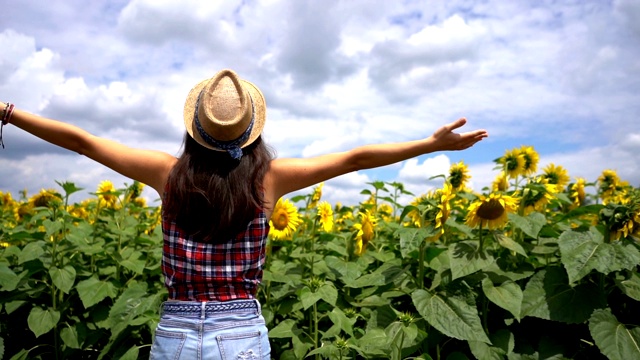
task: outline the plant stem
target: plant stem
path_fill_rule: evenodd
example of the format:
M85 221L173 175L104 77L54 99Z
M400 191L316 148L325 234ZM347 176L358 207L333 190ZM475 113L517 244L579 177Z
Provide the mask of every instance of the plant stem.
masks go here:
M424 275L425 269L424 265L426 248L426 239L421 242L419 252L419 259L418 280L418 288L420 289L424 289Z
M486 296L482 296L482 325L484 330L488 335L488 332L489 334L487 320L488 322L488 303L487 298Z
M314 342L314 349L318 349L318 320L317 307L317 303L313 303L313 308L314 320L313 318L314 324L313 334ZM318 354L315 354L315 358L319 360Z
M480 254L483 250L483 246L484 238L483 234L482 221L480 221L479 232L479 244L478 251Z

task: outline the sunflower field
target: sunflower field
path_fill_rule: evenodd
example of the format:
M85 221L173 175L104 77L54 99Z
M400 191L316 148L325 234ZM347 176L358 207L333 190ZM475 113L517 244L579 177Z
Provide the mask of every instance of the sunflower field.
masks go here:
M349 206L322 201L322 183L309 194L280 200L273 211L263 282L258 293L266 320L274 359L640 359L640 190L619 178L614 170L604 170L597 179L571 178L564 167L552 164L538 170L539 156L532 147L525 146L508 151L496 161L496 177L491 187L478 192L468 189L469 171L463 161L452 165L448 173L441 176L442 187L415 195L400 183L372 182L361 192L362 202ZM72 182L58 183L61 190L44 190L33 196L0 193L0 359L147 358L159 315L159 306L166 298L160 266L162 237L159 206L149 206L140 198L141 184L135 183L116 190L110 182L101 183L91 199L70 205L69 196L79 190Z

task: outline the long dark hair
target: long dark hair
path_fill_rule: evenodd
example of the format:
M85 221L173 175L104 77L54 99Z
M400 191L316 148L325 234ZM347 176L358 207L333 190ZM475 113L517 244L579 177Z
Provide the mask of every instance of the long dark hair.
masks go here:
M246 229L247 225L256 216L256 209L264 206L263 187L263 179L274 156L273 150L258 137L252 144L244 148L241 160L235 160L228 153L207 149L199 144L186 133L183 151L169 175L163 201L163 215L167 220L174 221L185 231L200 241L208 242L225 241Z

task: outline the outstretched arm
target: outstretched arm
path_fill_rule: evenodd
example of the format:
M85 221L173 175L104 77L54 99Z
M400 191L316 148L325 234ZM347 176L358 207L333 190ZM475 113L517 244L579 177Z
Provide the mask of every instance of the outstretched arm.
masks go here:
M271 192L268 196L268 202L275 201L283 195L353 171L378 167L388 165L421 155L437 151L467 149L489 135L484 129L461 133L453 132L466 123L466 119L462 118L436 130L433 135L425 139L405 142L361 146L345 152L331 154L305 159L276 159L272 161L270 170L265 180L265 187Z
M152 187L161 194L168 175L176 159L169 154L157 151L135 149L113 141L95 136L76 126L46 118L23 111L15 109L11 118L10 123L44 140L53 144L86 156L100 163L129 178L139 181ZM4 109L5 104L0 102L0 109Z

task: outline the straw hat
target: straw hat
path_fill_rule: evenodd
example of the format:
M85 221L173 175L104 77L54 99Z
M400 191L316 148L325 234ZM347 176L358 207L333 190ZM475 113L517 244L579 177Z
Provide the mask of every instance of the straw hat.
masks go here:
M255 141L263 130L266 116L266 105L264 97L259 89L253 84L238 77L236 73L231 70L226 69L219 72L209 79L202 81L192 88L188 95L185 103L183 116L186 129L189 135L201 145L207 148L218 151L228 151L232 157L239 159L242 154L240 149L249 145Z

